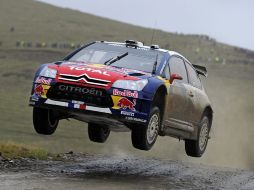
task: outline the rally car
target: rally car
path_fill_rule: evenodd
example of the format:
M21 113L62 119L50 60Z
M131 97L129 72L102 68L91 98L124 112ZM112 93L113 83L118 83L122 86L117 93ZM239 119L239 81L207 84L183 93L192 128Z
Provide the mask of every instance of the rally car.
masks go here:
M162 49L157 45L145 46L140 42L128 40L123 43L99 41L90 43L76 50L61 61L41 65L37 71L34 78L30 100L30 104L33 108L33 124L37 133L47 135L53 134L58 126L59 120L72 118L88 123L88 135L91 141L102 143L106 141L111 131L131 131L132 144L136 149L149 150L153 146L158 136L169 136L184 140L187 155L194 157L201 157L205 150L208 142L213 116L212 107L199 78L200 75L207 76L207 72L205 67L191 64L185 57L173 51Z

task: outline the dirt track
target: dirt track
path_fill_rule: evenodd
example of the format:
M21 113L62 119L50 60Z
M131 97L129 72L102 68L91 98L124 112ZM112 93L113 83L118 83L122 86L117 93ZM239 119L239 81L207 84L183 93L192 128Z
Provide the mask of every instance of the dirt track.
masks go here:
M38 161L30 159L26 159L10 161L0 161L0 189L36 190L61 189L150 189L250 189L254 189L254 171L235 170L226 168L214 168L188 163L184 163L176 161L169 161L136 157L107 156L99 155L94 156L90 155L66 154L60 157L61 161Z

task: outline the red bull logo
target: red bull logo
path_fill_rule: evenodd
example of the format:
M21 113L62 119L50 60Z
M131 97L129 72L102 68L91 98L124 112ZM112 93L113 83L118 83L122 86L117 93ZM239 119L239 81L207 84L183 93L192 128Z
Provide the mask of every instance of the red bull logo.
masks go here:
M114 89L113 91L113 95L119 96L123 96L135 98L138 98L138 92L137 91L133 91L127 90L121 91L117 89Z
M38 77L35 82L36 83L40 83L48 85L50 85L50 84L52 81L52 79L47 79L43 77Z
M42 86L43 85L37 85L34 90L35 94L39 96L41 96L43 94L44 90Z
M51 86L41 84L39 85L35 85L34 92L37 96L39 96L43 98L47 98L46 97L47 92L50 87Z
M135 111L135 108L134 108L136 104L136 99L133 100L133 102L126 98L121 98L118 103L117 106L124 109L128 109L127 108L133 111Z

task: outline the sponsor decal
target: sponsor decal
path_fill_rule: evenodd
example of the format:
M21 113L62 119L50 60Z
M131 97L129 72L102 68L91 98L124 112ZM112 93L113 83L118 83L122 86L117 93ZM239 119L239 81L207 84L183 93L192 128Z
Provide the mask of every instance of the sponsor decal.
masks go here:
M72 100L72 103L75 104L84 104L84 102L80 101Z
M34 94L31 96L31 101L39 101L39 97Z
M69 66L70 70L85 71L91 72L92 73L96 73L107 76L111 76L106 72L108 71L103 71L101 70L88 67L83 67L79 66L81 67L73 66Z
M86 109L86 105L84 104L78 104L72 103L68 103L68 108L77 109L85 110Z
M35 85L34 91L36 95L41 96L43 93L43 91L44 93L43 88L41 84L39 85Z
M103 108L91 106L82 105L76 104L72 105L73 103L64 102L52 100L51 99L47 99L45 102L45 104L55 105L59 106L68 107L74 106L74 108L80 109L84 109L86 110L100 112L105 113L112 114L112 113L109 108Z
M103 92L100 90L93 88L90 89L85 87L70 86L66 85L59 85L58 88L60 91L73 93L77 93L85 95L87 94L103 97Z
M118 101L117 106L123 109L127 109L127 108L133 111L135 111L135 108L134 108L136 104L136 99L133 100L133 102L126 98L122 98Z
M52 81L52 79L47 79L43 77L38 77L35 82L36 83L40 83L48 85L50 85L50 84Z
M78 109L85 110L86 108L86 104L85 106L84 102L80 101L72 100L71 103L70 102L68 107L70 107Z
M131 112L123 111L121 111L121 115L130 116L134 117L135 113Z
M129 97L134 98L138 98L138 92L137 91L133 91L133 92L129 90L119 91L121 90L115 89L113 91L113 95L120 96Z
M46 98L46 93L47 95L48 90L50 87L51 86L40 84L39 85L35 85L34 92L37 96L39 96L43 98Z
M31 105L35 105L35 102L31 101L28 103Z
M134 121L146 123L147 121L148 120L138 118L130 117L125 117L125 119L132 121Z

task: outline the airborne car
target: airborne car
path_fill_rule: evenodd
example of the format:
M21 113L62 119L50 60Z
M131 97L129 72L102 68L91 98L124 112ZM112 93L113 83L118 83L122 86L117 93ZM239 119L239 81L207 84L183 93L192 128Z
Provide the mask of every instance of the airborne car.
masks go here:
M178 53L162 49L158 45L146 46L139 42L128 40L124 43L97 41L83 46L60 61L42 65L37 71L34 78L30 100L30 104L33 108L33 119L34 127L37 133L47 135L53 134L58 126L59 120L71 118L88 123L88 134L91 141L102 143L106 141L111 131L131 131L131 137L133 146L138 149L145 150L151 149L158 136L169 136L185 140L185 149L188 156L201 157L205 150L208 142L210 129L212 124L213 114L210 102L201 83L199 75L207 75L206 67L191 64L187 59Z

